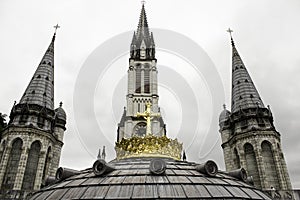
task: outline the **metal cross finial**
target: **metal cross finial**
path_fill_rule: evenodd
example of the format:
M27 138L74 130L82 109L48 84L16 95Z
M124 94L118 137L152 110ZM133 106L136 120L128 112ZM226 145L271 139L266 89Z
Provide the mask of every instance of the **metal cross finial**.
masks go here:
M146 105L146 111L143 113L141 113L137 112L136 117L144 117L144 119L146 119L147 124L146 131L146 135L151 135L151 121L153 118L154 117L160 117L160 113L153 113L151 110L151 104L149 101Z
M55 28L55 33L53 34L56 34L57 29L61 27L57 24L53 27Z
M142 5L143 5L147 2L144 0L141 1Z
M230 35L231 41L232 46L235 46L232 36L233 29L232 31L229 27L227 31Z
M232 31L229 27L227 31L230 35L231 38L232 36L233 29Z

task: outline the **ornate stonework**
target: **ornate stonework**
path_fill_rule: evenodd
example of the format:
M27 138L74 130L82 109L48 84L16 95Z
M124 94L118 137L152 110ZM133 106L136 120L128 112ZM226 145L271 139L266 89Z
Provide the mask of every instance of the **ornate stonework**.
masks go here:
M55 33L51 42L40 63L19 103L14 104L10 114L10 120L8 124L0 133L1 140L0 153L0 199L23 199L29 193L40 189L45 184L45 180L50 176L54 176L58 167L61 153L66 122L66 114L62 107L62 103L57 109L54 109L54 47Z
M120 141L124 138L128 138L134 135L146 135L143 125L144 125L144 118L136 116L137 112L141 113L145 112L147 108L146 103L152 103L152 112L158 113L157 117L154 117L151 123L151 133L157 136L162 136L166 134L166 128L162 116L159 116L160 110L158 103L159 98L158 94L157 65L157 61L155 57L155 45L153 35L149 30L145 9L144 6L142 8L138 27L136 32L134 32L132 41L130 47L130 53L128 73L128 87L126 99L127 103L120 122L118 125L118 135L117 140Z
M253 177L254 186L266 191L276 191L277 198L288 199L292 197L292 188L287 168L281 146L280 134L275 128L273 121L273 116L269 106L266 108L237 50L231 37L232 43L232 101L231 112L225 108L220 115L219 121L223 152L227 172L242 167L246 169L248 175Z

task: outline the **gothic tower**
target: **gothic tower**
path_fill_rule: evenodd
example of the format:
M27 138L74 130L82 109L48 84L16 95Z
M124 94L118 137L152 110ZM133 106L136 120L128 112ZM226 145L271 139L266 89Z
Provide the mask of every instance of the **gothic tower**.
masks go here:
M268 190L272 189L278 191L278 195L284 198L290 197L292 188L280 142L280 134L274 127L272 113L269 106L265 107L261 98L242 60L236 48L232 38L231 37L232 49L232 87L231 112L227 110L225 105L219 119L219 123L226 169L228 171L240 168L245 168L249 176L252 176L255 186L264 190Z
M153 35L149 30L144 4L143 3L141 11L138 27L136 32L134 32L130 48L130 53L128 75L127 105L124 109L123 115L119 124L118 125L118 136L117 140L119 141L123 138L128 138L134 135L139 136L145 135L146 131L146 126L145 119L141 117L137 117L136 113L145 111L147 102L152 103L152 111L158 113L160 112L158 104L159 95L158 97L157 73L158 73L156 65L155 50L155 45ZM164 122L162 117L155 117L152 121L152 134L159 136L165 135L166 131Z
M10 121L1 134L0 158L1 162L0 167L0 197L7 199L16 199L21 198L29 192L37 190L41 188L48 176L55 176L56 169L58 168L63 140L66 122L66 114L62 107L62 102L57 109L54 109L54 50L55 32L49 46L44 55L18 104L15 103L10 114Z

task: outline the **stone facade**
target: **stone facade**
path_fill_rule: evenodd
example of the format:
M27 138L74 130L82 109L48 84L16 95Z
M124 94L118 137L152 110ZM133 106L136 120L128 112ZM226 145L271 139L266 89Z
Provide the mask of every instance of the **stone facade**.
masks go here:
M128 74L128 90L126 98L127 102L127 106L124 108L124 112L120 122L118 125L118 135L117 140L119 141L123 138L129 138L134 135L143 136L146 132L146 126L145 119L141 117L136 117L137 112L141 113L145 111L147 102L152 103L152 112L157 113L161 113L158 104L159 97L158 95L157 72L155 53L155 46L153 36L149 31L145 10L143 5L140 17L138 28L136 33L134 33L130 49L130 54ZM152 120L152 134L158 136L163 136L166 132L164 123L162 117L154 117Z
M239 55L232 40L233 51L232 72L232 105L231 112L227 110L225 106L220 116L219 121L226 170L229 171L240 168L245 168L249 176L252 176L253 180L255 186L266 191L275 191L277 197L284 199L293 198L292 188L283 152L281 147L280 134L275 128L273 121L273 116L269 106L265 108L263 103L246 68Z
M66 115L61 106L54 110L54 64L54 46L55 34L52 40L36 71L19 103L14 105L10 114L10 120L7 126L1 131L0 146L0 199L23 199L29 193L40 189L44 185L47 178L55 175L56 171L58 167L61 153L61 149L63 145L63 137L65 129L66 119Z

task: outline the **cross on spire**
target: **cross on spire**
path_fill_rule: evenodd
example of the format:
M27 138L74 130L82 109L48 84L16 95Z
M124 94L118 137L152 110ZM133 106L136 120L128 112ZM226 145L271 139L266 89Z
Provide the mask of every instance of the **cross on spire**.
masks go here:
M144 0L141 1L142 5L143 5L147 2Z
M233 29L232 31L229 27L228 30L226 30L230 35L231 38L232 36Z
M54 26L55 30L54 34L56 34L57 29L61 27L57 24Z
M233 30L229 28L227 29L229 30L225 30L230 34L231 42L232 46L234 46L234 42L232 36L232 34Z

